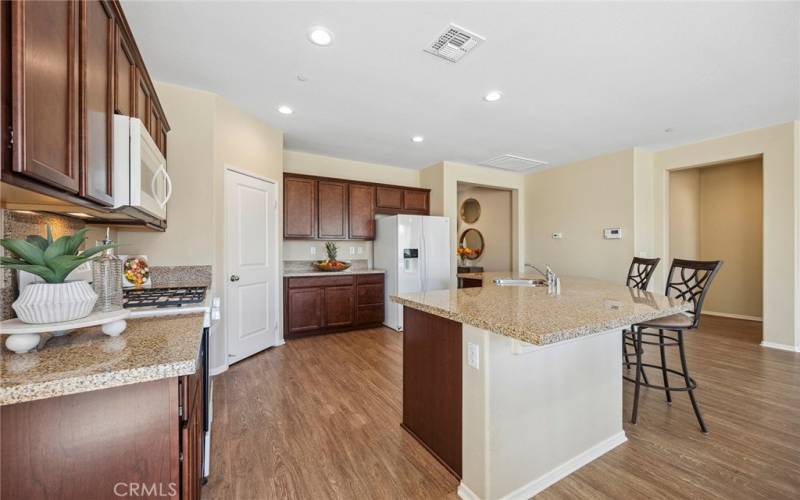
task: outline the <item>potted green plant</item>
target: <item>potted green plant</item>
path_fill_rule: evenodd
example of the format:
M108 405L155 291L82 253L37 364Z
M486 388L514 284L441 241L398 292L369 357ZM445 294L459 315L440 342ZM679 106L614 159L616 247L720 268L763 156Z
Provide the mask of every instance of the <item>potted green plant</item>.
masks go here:
M27 323L48 323L69 321L90 315L98 296L85 280L75 281L66 281L67 276L80 265L90 261L105 250L117 246L112 244L96 246L79 252L88 229L82 229L71 235L65 235L53 241L51 226L47 225L47 238L37 235L30 235L25 240L9 239L0 239L0 245L12 253L13 257L0 257L0 266L31 273L43 279L45 283L32 283L26 286L12 306L20 320Z

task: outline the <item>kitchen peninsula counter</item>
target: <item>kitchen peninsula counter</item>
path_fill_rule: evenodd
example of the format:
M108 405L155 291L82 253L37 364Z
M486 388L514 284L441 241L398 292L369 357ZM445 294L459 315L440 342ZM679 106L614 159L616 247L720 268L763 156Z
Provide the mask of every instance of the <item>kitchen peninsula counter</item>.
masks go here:
M592 279L567 277L561 278L561 293L557 295L546 287L501 286L494 283L494 278L542 278L534 274L502 273L468 274L459 276L482 280L482 287L439 290L390 297L403 306L403 427L422 444L461 481L457 493L463 499L528 499L560 479L625 442L622 405L622 329L635 323L683 312L690 306L681 300Z

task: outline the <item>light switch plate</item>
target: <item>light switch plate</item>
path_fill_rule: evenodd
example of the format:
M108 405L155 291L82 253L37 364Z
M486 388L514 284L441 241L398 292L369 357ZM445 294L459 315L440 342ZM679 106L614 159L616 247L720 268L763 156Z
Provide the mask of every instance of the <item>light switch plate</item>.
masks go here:
M316 247L312 246L309 247L310 251L310 255L312 256L316 255Z
M350 255L354 255L355 253L355 247L351 246L350 248L349 246L349 253Z
M480 350L478 345L468 341L467 348L467 361L469 366L479 371Z

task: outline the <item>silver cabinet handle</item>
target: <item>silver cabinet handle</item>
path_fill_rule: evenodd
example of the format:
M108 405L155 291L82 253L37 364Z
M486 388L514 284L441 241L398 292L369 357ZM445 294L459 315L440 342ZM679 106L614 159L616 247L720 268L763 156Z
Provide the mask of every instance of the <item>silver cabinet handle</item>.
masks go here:
M233 282L239 281L240 277L237 275L231 275L230 277L230 281Z

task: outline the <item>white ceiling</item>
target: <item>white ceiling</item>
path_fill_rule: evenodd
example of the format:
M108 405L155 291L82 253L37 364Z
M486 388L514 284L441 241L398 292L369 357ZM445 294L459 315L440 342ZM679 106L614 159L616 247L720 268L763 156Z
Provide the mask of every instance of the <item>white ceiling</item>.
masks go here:
M470 3L466 2L418 3L273 2L269 3L123 2L125 11L153 79L214 91L285 132L286 148L351 159L418 168L446 159L474 164L507 152L559 164L635 146L661 148L800 118L800 3ZM486 37L486 41L455 65L422 51L451 21ZM334 32L334 44L323 48L307 42L307 29L319 24ZM497 103L485 103L481 97L490 89L501 89L505 97ZM278 104L289 104L296 112L287 117L276 112ZM426 137L421 145L409 141L416 133Z

